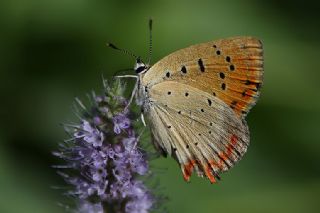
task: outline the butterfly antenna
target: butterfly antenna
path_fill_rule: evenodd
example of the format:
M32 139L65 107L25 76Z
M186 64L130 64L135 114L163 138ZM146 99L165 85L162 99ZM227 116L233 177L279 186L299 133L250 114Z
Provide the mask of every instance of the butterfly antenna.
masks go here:
M127 50L119 48L113 44L111 43L106 43L107 46L111 48L119 51L134 58L136 60L138 58L140 58L131 52Z
M149 55L148 64L150 64L152 55L152 29L153 21L151 17L149 20Z

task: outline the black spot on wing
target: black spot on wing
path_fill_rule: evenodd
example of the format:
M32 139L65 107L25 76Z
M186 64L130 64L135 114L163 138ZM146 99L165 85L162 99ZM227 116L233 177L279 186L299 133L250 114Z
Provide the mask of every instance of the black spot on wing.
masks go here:
M185 74L187 73L187 70L185 66L182 66L181 71L184 75Z
M255 85L257 89L257 90L261 87L261 83L251 82L253 81L247 80L245 81L245 85Z
M237 103L237 101L232 101L231 105L229 106L233 109L236 107Z
M222 90L225 90L226 89L226 85L227 84L223 83L221 85Z
M201 72L204 72L205 70L205 68L202 60L201 57L198 61L198 64Z

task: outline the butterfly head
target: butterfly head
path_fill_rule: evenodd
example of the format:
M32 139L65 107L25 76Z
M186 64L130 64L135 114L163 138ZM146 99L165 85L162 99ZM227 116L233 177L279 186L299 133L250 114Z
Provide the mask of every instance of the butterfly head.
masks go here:
M107 43L107 47L108 45L109 47L119 51L132 57L136 59L136 64L135 62L134 71L137 73L135 74L140 74L145 73L150 67L149 63L150 65L152 50L152 33L151 35L152 27L152 19L149 19L149 28L150 34L149 51L149 58L148 63L144 63L141 59L141 58L129 51L125 49L118 48L118 47L111 43Z
M143 73L149 69L149 65L144 63L140 58L139 56L136 60L136 62L134 68L135 72L138 74Z

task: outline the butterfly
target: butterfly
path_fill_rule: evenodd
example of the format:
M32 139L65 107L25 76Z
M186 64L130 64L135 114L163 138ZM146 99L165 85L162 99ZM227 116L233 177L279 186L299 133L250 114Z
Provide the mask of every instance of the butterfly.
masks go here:
M249 130L245 118L251 108L255 105L260 94L263 78L263 49L261 41L252 37L233 37L194 45L174 52L170 54L151 66L132 54L137 59L134 69L137 75L131 76L137 78L136 86L132 93L137 99L138 104L142 107L143 114L150 128L154 146L165 156L170 155L179 163L184 179L188 182L194 170L199 177L207 177L212 184L220 179L220 174L232 168L245 154L249 145ZM150 32L150 56L151 54L151 42L152 38ZM115 49L122 50L112 45L108 44ZM152 20L149 25L151 33Z

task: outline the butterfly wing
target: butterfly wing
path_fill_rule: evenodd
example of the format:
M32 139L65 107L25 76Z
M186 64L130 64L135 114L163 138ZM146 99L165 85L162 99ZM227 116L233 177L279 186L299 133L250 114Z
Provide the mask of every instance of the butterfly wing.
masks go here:
M161 82L168 81L174 81L192 86L217 97L223 101L235 111L238 117L244 117L256 102L259 96L263 78L263 53L261 41L251 37L237 37L233 38L225 39L194 45L184 49L179 50L167 56L152 66L144 76L141 83L149 88Z
M181 167L184 178L188 181L194 168L199 176L205 175L213 184L219 176L219 173L227 170L240 160L243 155L246 151L249 143L249 133L246 123L236 116L235 112L221 100L213 95L189 85L172 81L165 81L155 85L149 90L150 102L150 107L147 113L150 121L151 129L155 142L162 150L176 158Z

